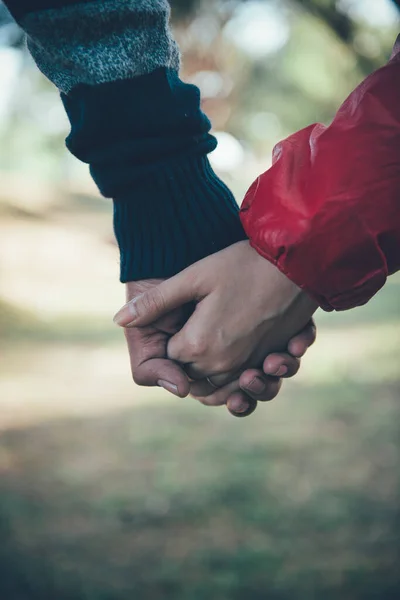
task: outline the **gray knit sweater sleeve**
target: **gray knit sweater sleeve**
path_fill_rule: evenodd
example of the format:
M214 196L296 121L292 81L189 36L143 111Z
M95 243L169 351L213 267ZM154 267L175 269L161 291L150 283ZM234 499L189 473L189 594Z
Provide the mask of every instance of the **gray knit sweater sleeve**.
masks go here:
M40 69L58 87L71 124L71 131L66 145L76 157L90 165L90 171L102 194L114 200L114 228L121 254L121 281L171 276L198 260L245 237L233 196L211 169L206 155L216 147L216 140L210 133L211 124L201 110L199 89L179 80L179 51L169 28L170 8L168 0L4 0L11 12L26 32L30 51Z
M81 83L90 85L128 78L150 73L160 67L179 70L179 51L169 28L170 7L167 0L102 0L69 5L56 8L29 12L22 17L21 24L28 35L28 47L39 68L62 92L67 93L75 86Z

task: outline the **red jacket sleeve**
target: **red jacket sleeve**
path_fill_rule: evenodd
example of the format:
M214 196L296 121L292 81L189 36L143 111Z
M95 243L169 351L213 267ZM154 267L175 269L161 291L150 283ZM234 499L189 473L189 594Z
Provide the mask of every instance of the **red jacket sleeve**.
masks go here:
M343 310L364 304L383 286L388 275L400 269L400 52L396 44L391 60L361 83L343 104L330 126L315 124L295 133L274 148L272 167L255 182L246 195L241 213L242 222L253 246L259 253L272 262L293 281L308 292L326 310Z

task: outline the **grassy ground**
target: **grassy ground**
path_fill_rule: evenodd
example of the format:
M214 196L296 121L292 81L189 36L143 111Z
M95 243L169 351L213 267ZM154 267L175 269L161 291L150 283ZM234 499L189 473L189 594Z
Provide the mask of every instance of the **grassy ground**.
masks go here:
M393 279L374 301L356 313L320 316L320 340L307 358L301 376L286 385L278 401L262 408L249 420L235 420L222 409L207 409L190 400L173 400L163 393L138 389L131 385L123 341L109 323L109 316L120 303L121 291L112 283L116 270L115 251L106 243L76 229L76 216L56 209L44 219L11 221L8 213L0 223L0 271L2 286L0 390L0 599L8 600L244 600L382 600L400 598L398 563L400 464L398 448L400 413L399 397L400 279ZM39 239L52 241L62 225L63 244L56 246L56 256L64 271L50 279L52 263L36 257ZM21 239L22 235L31 268L24 270L24 257L9 252ZM87 251L85 264L71 253L72 240ZM87 276L86 264L100 260L103 268ZM92 291L97 310L88 319L89 309ZM107 216L95 213L101 224Z

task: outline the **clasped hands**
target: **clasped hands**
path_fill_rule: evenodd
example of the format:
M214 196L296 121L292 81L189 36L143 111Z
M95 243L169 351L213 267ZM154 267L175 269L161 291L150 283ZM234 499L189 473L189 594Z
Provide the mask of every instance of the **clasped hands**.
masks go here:
M180 397L191 395L204 404L211 406L227 405L230 412L237 416L246 416L255 410L258 401L272 400L279 392L282 377L290 377L298 372L301 357L315 340L315 327L311 319L318 305L274 266L255 251L246 240L233 245L196 263L170 279L134 282L127 284L127 303L115 316L115 322L125 328L134 382L144 386L160 386Z

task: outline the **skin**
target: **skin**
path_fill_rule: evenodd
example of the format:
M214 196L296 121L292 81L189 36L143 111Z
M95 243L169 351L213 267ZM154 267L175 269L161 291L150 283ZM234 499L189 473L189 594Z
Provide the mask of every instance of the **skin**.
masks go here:
M256 253L247 242L241 242L221 252L204 259L169 280L149 280L127 284L127 305L116 315L116 322L125 328L134 380L140 385L159 385L182 398L190 393L204 404L213 406L226 404L231 413L239 416L251 414L259 401L269 401L277 395L281 386L281 377L291 377L299 370L300 358L315 339L315 328L310 319L317 305L272 265ZM214 386L210 385L204 378L210 376Z

